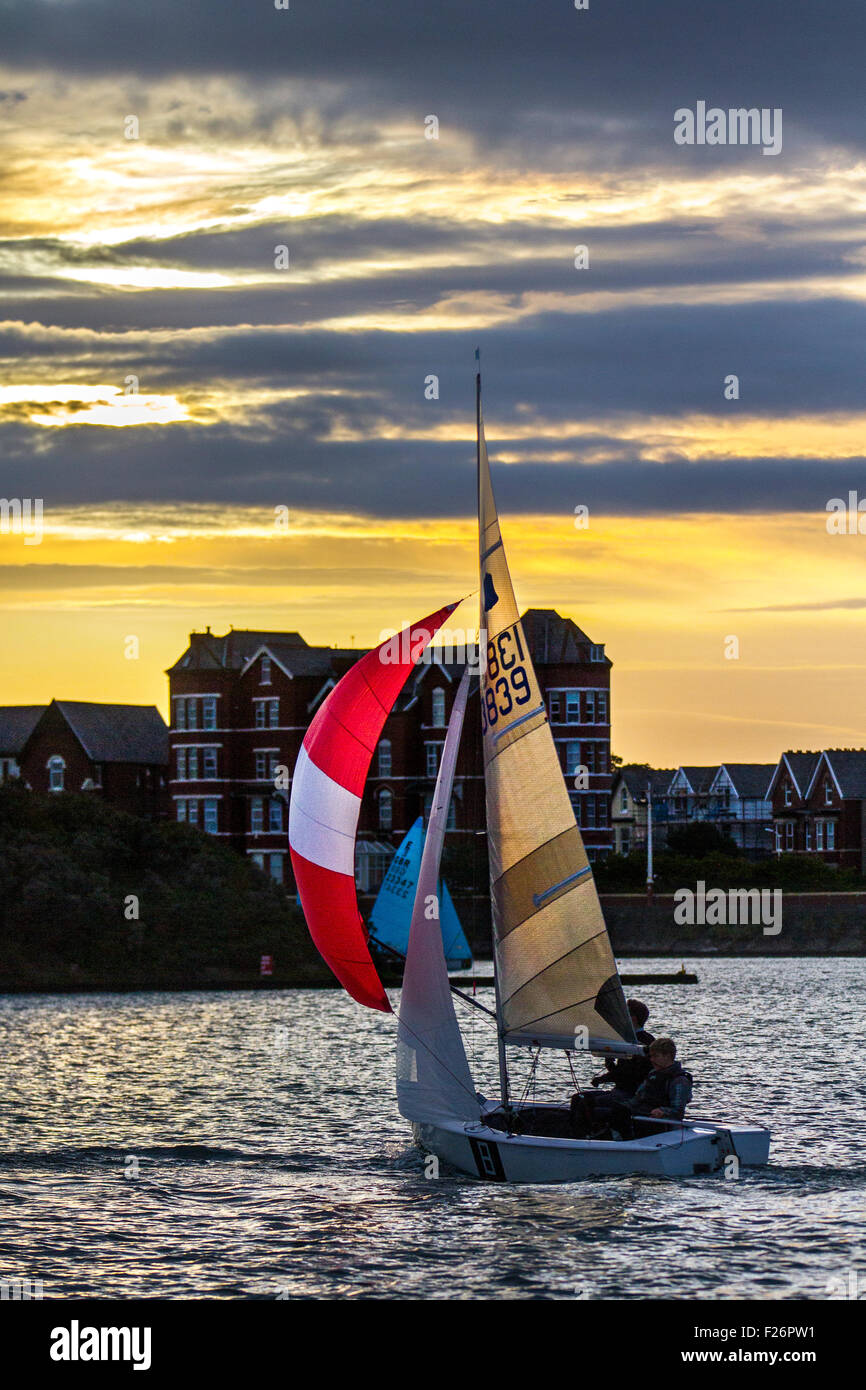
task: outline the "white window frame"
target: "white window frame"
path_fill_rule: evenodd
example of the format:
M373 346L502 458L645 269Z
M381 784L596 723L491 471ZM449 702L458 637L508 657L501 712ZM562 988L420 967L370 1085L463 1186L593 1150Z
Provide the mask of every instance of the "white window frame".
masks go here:
M391 740L387 739L381 739L378 745L377 752L377 775L380 777L388 777L392 776L393 761Z

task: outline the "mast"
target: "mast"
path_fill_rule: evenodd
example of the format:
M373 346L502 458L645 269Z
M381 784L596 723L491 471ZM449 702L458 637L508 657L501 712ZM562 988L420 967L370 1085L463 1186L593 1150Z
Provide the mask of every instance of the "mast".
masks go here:
M493 952L493 964L497 1034L497 1042L501 1097L502 1105L507 1116L510 1111L510 1099L507 1063L501 1007L499 975L496 958L496 951L494 947ZM475 352L476 366L476 447L477 487L479 503L479 545L481 542L480 517L481 460L481 394L480 349L476 348ZM479 690L481 685L481 665L483 658L482 646L484 639L484 625L483 592L479 593Z
M652 895L653 889L653 846L652 791L651 783L648 781L647 788L647 880L646 884L648 897Z

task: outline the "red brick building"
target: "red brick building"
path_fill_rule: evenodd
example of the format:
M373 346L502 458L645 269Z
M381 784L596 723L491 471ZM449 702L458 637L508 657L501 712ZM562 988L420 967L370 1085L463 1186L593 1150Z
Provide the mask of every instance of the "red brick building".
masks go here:
M171 707L171 759L169 789L175 816L220 837L251 856L278 881L288 882L287 807L291 777L303 735L321 701L362 651L309 646L299 634L242 630L218 636L209 631L191 634L188 649L169 671ZM571 793L591 858L610 850L610 660L570 621L549 610L528 610L523 621L563 767L570 784L582 766L582 785ZM429 808L461 665L438 660L435 649L408 681L385 727L372 764L360 819L357 873L361 892L376 890L392 852L415 819ZM477 681L472 688L455 783L450 841L468 843L485 825Z
M88 791L103 797L121 810L154 819L167 815L168 730L156 707L62 701L52 700L35 722L20 752L20 775L28 787L38 792Z
M777 851L819 855L826 863L866 873L866 750L832 749L816 753L785 753L780 761L772 785L773 812Z

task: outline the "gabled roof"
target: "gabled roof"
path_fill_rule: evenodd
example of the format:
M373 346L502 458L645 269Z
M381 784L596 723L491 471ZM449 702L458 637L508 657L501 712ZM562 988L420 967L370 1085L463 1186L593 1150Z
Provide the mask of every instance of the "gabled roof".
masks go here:
M866 750L842 749L824 750L813 772L806 795L810 795L814 784L820 774L822 763L828 767L842 798L855 800L866 799Z
M540 609L530 608L524 612L521 619L533 662L537 665L551 664L590 663L590 648L593 644L588 636L570 619L564 618L552 609ZM612 666L610 659L605 656L602 661L594 664Z
M783 770L790 776L800 797L804 797L821 756L820 752L796 750L783 753L768 786L767 795L770 796Z
M22 751L30 734L47 707L42 705L39 706L10 706L0 707L0 755L15 757Z
M777 764L723 763L718 771L725 770L739 798L766 799Z
M169 756L168 728L155 706L91 703L54 700L48 708L58 710L78 739L88 756L95 762L118 762L151 765L167 764Z
M711 767L703 766L681 766L672 774L671 783L678 773L682 773L695 795L708 792L711 784L719 768L719 764Z
M258 650L273 643L283 648L288 647L298 650L310 650L302 636L296 632L233 629L222 635L216 635L208 629L203 633L191 632L187 650L169 670L194 669L238 669L243 667ZM326 647L317 650L332 650Z
M654 797L660 797L666 794L675 771L674 769L649 769L635 765L624 765L615 772L614 791L620 778L624 781L632 798L637 801L645 801L648 782Z

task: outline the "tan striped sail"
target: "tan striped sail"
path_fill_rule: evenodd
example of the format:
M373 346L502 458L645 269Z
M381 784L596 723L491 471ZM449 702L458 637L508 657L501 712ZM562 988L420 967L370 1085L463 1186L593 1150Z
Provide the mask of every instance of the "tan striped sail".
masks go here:
M478 442L481 628L486 630L486 665L482 665L481 699L493 928L501 1024L505 1042L563 1047L634 1044L634 1036L591 871L565 783L521 623L500 534L479 403Z

